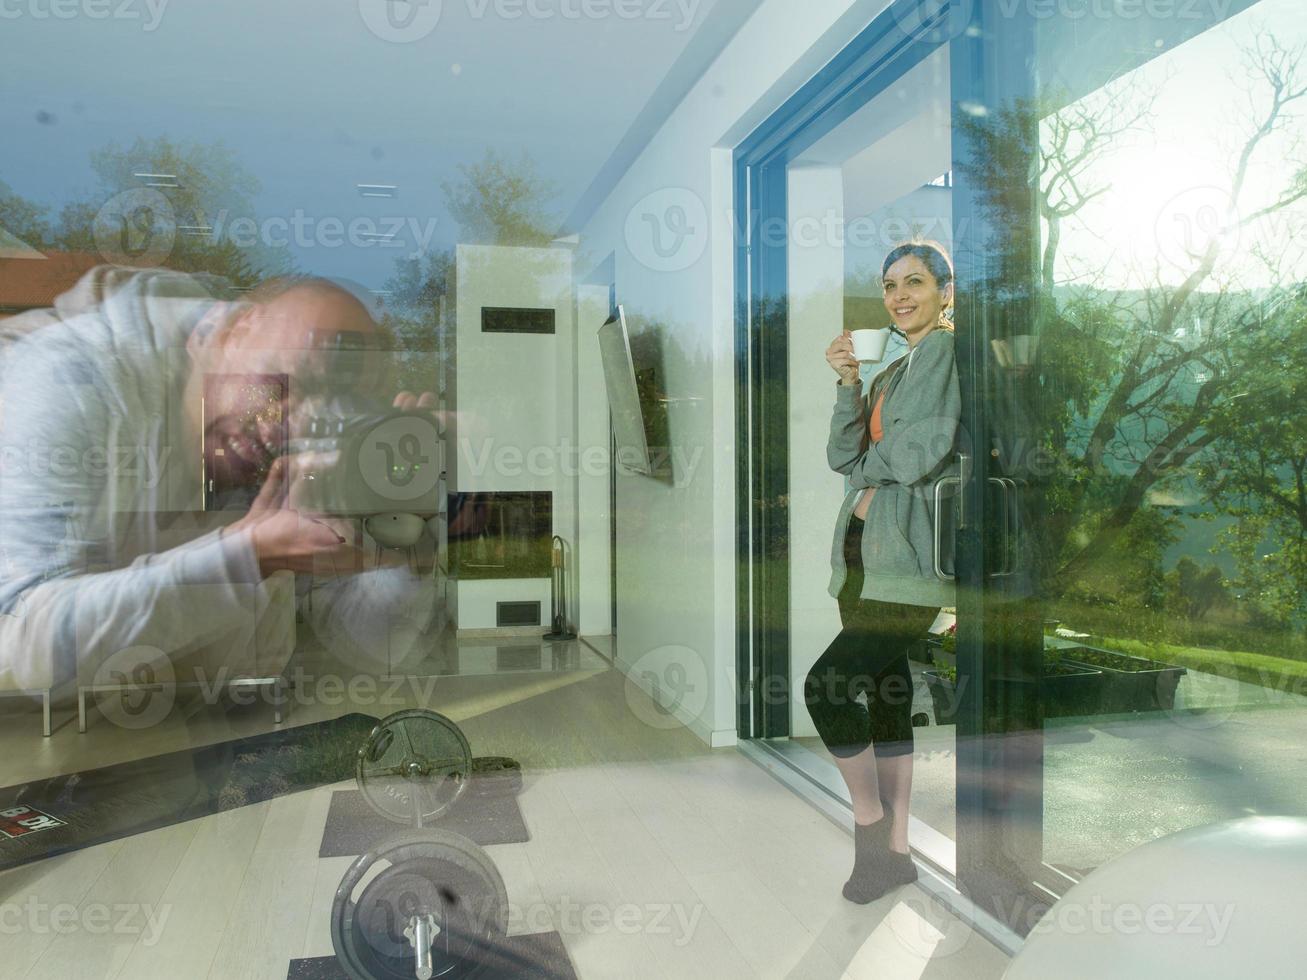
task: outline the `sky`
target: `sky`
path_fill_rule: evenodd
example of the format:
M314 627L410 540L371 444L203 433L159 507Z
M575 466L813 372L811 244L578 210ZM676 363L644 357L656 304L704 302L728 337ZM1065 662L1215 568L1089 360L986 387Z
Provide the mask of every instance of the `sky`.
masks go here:
M1056 275L1062 283L1092 280L1105 287L1131 289L1152 285L1157 275L1168 284L1180 283L1194 266L1190 253L1204 246L1216 231L1268 205L1287 188L1295 172L1307 167L1307 98L1298 102L1280 129L1263 143L1252 160L1243 195L1232 206L1230 192L1238 152L1271 98L1266 83L1253 84L1244 67L1244 48L1257 34L1272 34L1283 47L1307 49L1307 9L1300 0L1263 0L1259 4L1150 61L1118 81L1129 101L1156 92L1152 115L1139 132L1117 139L1110 150L1085 173L1082 188L1106 191L1065 225ZM1307 281L1307 200L1282 213L1226 235L1217 274L1246 289L1272 285L1277 279L1252 252L1258 247L1284 259L1283 277L1290 281ZM1077 104L1089 108L1103 105L1102 94L1092 94ZM1307 64L1300 65L1299 84L1307 85Z
M19 195L55 207L90 194L95 183L87 155L107 143L130 144L138 137L225 143L262 186L253 204L257 221L302 219L294 258L304 271L348 277L374 288L386 280L397 256L454 243L459 233L444 209L440 181L458 178L457 165L478 161L489 147L513 157L525 147L559 191L552 209L561 219L581 195L716 2L710 0L572 0L531 0L531 15L523 0L430 0L414 5L387 0L224 0L53 0L70 6L52 9L50 0L4 0L0 16L0 177ZM401 231L402 247L331 245L329 218L346 224L362 215ZM357 183L396 184L395 198L360 198ZM416 18L402 30L384 18L389 9Z
M492 148L513 156L525 147L558 191L549 209L561 219L581 195L709 12L710 0L591 0L593 16L578 16L583 0L530 0L542 16L527 15L526 0L427 0L425 7L388 0L229 0L221 4L176 0L59 0L73 16L54 17L50 0L4 0L0 14L0 178L28 199L52 206L93 195L89 152L110 143L129 144L139 136L225 143L261 186L250 215L210 216L230 230L237 219L254 217L260 237L281 239L294 222L302 229L290 251L301 269L381 287L399 258L453 244L460 234L445 208L440 185ZM1138 287L1140 275L1159 271L1170 282L1183 276L1185 235L1195 242L1230 213L1227 200L1231 151L1250 120L1237 46L1262 24L1287 45L1307 43L1307 14L1301 0L1263 0L1251 9L1153 59L1122 80L1133 92L1159 92L1149 131L1119 140L1089 175L1107 190L1067 228L1058 273L1067 282L1094 270L1107 286ZM1304 114L1264 146L1239 207L1245 214L1266 202L1305 158ZM1307 204L1241 234L1223 267L1252 287L1270 278L1257 263L1236 258L1251 241L1279 249L1307 224ZM336 243L335 226L362 218L395 235L393 245ZM361 198L358 183L396 185L394 198ZM1302 237L1288 249L1294 274L1307 279ZM383 19L388 5L415 18L404 30Z

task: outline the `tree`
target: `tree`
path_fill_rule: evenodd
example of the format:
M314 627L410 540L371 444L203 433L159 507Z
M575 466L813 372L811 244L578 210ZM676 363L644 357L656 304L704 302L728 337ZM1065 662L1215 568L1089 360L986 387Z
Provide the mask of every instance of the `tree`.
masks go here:
M459 181L442 183L448 210L460 226L462 240L467 243L520 246L545 246L556 236L552 231L558 224L546 211L546 204L556 193L556 187L538 174L536 164L524 149L516 161L505 160L490 148L479 163L458 165L462 176Z
M1307 411L1307 290L1305 286L1292 301L1277 306L1255 336L1261 355L1256 373L1246 376L1239 390L1207 425L1218 450L1200 459L1197 478L1208 498L1237 520L1220 538L1236 560L1240 573L1234 585L1268 623L1284 623L1307 612Z
M1178 610L1191 622L1201 620L1215 605L1226 597L1227 591L1223 575L1219 567L1211 564L1204 567L1187 555L1180 559L1175 568L1167 577L1168 605Z
M237 218L253 218L258 182L222 143L176 143L163 136L150 140L139 138L127 146L111 143L91 153L90 163L98 183L92 195L66 203L53 221L48 216L49 208L21 198L0 182L0 226L39 250L103 254L105 226L131 217L114 213L115 202L126 192L141 191L162 196L163 205L149 209L147 238L158 234L167 245L160 256L146 244L142 251L149 261L176 270L217 275L237 286L251 286L266 277L293 271L288 258L263 244L246 249L214 231L214 222L228 223ZM104 255L105 261L132 261L130 248ZM169 175L151 188L137 174Z
M235 219L254 219L253 199L260 185L223 143L175 142L164 136L148 140L140 137L126 147L113 142L91 153L91 166L99 181L95 197L68 205L60 214L58 238L61 247L79 251L98 251L97 223L107 220L101 210L118 195L146 187L138 174L167 175L150 189L162 195L168 205L149 217L155 225L151 232L171 238L163 264L175 270L219 275L237 286L250 286L265 278L293 271L288 258L262 242L245 248L220 232Z
M1080 265L1070 276L1058 272L1069 230L1093 235L1080 215L1091 201L1109 190L1111 168L1101 165L1123 133L1150 131L1152 96L1140 95L1127 77L1074 104L1066 95L1018 103L961 122L962 135L972 149L971 164L960 168L975 187L994 236L986 244L994 255L992 280L976 287L1009 312L1015 293L1029 286L1016 320L1034 319L1043 347L1037 387L1027 411L1038 423L1052 472L1047 481L1049 513L1040 520L1046 586L1055 594L1070 591L1097 566L1107 567L1141 545L1140 534L1166 535L1166 525L1146 518L1152 498L1178 492L1192 482L1200 459L1231 432L1218 426L1249 378L1260 373L1265 351L1255 338L1266 323L1267 304L1293 287L1290 282L1257 292L1239 288L1222 269L1226 236L1285 210L1307 196L1307 167L1300 166L1282 188L1251 188L1255 165L1307 92L1301 54L1262 34L1245 51L1252 121L1234 155L1228 187L1228 223L1193 243L1178 281L1164 276L1162 266L1137 271L1144 288L1129 290L1107 284L1104 270ZM1043 235L1013 235L1010 229L1028 226L1032 219L1042 222ZM1205 327L1200 337L1183 328L1198 319ZM1246 205L1252 190L1263 195L1257 206Z
M460 224L461 240L469 244L543 247L553 241L555 224L546 207L554 192L553 185L538 175L536 165L525 151L511 163L490 149L478 163L459 165L461 180L441 182L448 211ZM430 354L445 360L453 349L445 333L450 323L441 310L452 316L455 294L455 251L451 247L423 257L396 260L394 274L386 281L387 309L383 324L395 339L399 348L410 353L401 358L401 378L411 386L429 387Z
M47 209L16 194L8 184L0 179L0 228L31 247L37 249L50 247L51 231Z

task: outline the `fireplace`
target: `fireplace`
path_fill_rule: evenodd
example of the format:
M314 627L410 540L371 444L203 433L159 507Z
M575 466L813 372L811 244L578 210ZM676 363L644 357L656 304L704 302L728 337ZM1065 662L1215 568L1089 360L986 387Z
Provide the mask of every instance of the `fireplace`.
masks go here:
M552 493L546 492L489 492L455 493L449 496L448 521L449 558L451 575L461 580L547 578L551 575Z

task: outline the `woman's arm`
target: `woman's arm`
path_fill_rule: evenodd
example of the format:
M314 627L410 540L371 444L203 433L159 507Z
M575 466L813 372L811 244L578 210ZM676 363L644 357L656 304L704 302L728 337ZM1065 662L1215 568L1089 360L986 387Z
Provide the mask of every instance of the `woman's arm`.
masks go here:
M865 407L858 396L856 409L849 404L849 394L838 392L827 455L832 468L849 476L852 489L892 484L915 485L932 476L953 457L960 421L961 402L952 334L940 329L921 341L894 393L892 414L886 421L882 442L872 444L866 434ZM854 411L860 421L862 442L854 453L852 421Z
M847 475L860 457L864 454L869 437L865 407L865 401L862 396L863 388L862 383L846 384L837 383L836 403L831 419L827 450L828 463L832 470Z

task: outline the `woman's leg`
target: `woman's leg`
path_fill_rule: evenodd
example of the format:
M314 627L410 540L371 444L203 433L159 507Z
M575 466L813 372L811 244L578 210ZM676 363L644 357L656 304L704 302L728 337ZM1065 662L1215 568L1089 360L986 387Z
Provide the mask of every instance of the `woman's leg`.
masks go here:
M909 853L908 838L908 820L912 786L914 737L911 718L913 691L912 675L906 654L909 645L926 632L936 612L928 607L882 606L885 623L882 651L901 651L893 661L875 676L867 691L868 723L875 754L879 792L884 805L891 811L892 821L889 839L891 849L905 855Z
M865 634L847 630L839 634L810 670L805 681L805 701L818 733L834 760L848 788L856 823L871 824L883 816L876 755L871 744L871 718L859 695L871 680L869 676L859 677L857 669L867 641Z
M913 771L913 754L906 754L892 757L876 757L875 761L881 798L890 807L892 818L889 840L891 849L903 854L909 853L908 836L908 821Z
M877 822L884 816L880 778L881 765L871 746L853 756L845 758L835 756L834 760L849 790L852 804L855 823L865 825Z

